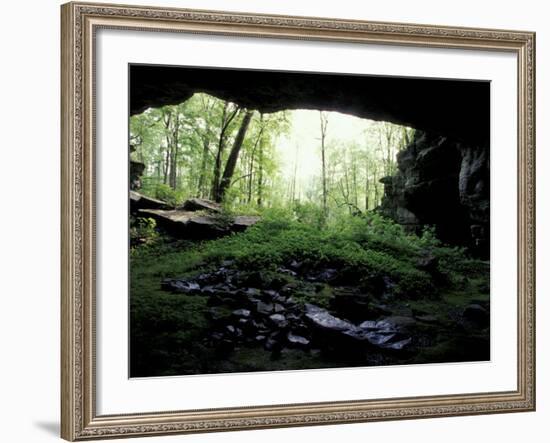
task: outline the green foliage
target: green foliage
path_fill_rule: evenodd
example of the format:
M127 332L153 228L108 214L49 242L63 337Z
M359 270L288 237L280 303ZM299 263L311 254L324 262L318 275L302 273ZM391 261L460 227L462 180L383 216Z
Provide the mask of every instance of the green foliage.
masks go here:
M174 190L167 185L162 183L158 184L154 187L154 192L153 196L158 199L164 201L173 206L178 206L182 204L184 199L184 194L180 191Z
M418 268L418 261L427 251L438 257L445 272L452 273L459 269L470 273L478 261L466 259L462 250L440 246L430 233L419 236L406 233L402 227L379 215L370 213L365 216L343 216L322 229L297 217L290 218L286 210L275 209L264 211L260 222L243 233L196 245L184 252L170 254L167 258L173 267L166 267L179 275L183 273L192 273L198 266L214 267L225 260L233 260L240 269L253 269L265 271L272 271L294 260L306 263L309 268L335 267L352 280L371 274L387 276L394 285L394 296L414 298L433 296L435 289L432 276Z
M141 217L136 218L132 217L130 220L130 236L131 244L136 245L136 244L149 245L153 243L158 239L159 235L156 229L156 222L154 219Z

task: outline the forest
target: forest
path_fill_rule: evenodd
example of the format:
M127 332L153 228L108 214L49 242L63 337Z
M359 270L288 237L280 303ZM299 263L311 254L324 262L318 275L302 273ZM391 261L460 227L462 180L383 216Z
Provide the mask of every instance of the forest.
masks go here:
M144 194L178 203L189 197L206 198L222 204L227 208L249 210L307 204L318 206L325 214L371 210L379 206L383 193L383 186L379 181L382 177L392 175L396 169L395 157L398 151L407 146L414 133L413 129L384 122L373 122L332 112L314 111L284 111L271 114L261 114L199 92L183 104L148 110L130 120L130 142L132 159L146 166L141 177L141 190ZM308 128L314 132L300 137L293 125L293 115L299 112L309 114ZM353 140L337 138L343 134L341 120L352 120L359 138ZM304 177L303 170L316 172ZM317 129L311 123L312 118L317 120ZM301 155L300 150L309 150L308 155ZM334 131L330 119L336 119ZM281 149L281 141L288 145Z
M386 217L380 210L385 194L384 178L397 175L399 154L424 136L422 131L382 121L374 121L336 112L303 109L264 113L201 92L181 103L148 109L129 118L130 171L130 236L131 376L148 376L463 361L489 359L489 264L472 256L463 248L442 243L431 226L410 230Z

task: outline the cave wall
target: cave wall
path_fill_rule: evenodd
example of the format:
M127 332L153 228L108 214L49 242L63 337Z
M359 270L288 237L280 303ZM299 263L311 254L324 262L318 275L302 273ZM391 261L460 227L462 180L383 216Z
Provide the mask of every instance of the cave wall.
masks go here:
M489 258L490 189L489 184L489 150L487 146L477 146L455 141L451 138L421 131L416 131L415 136L409 146L397 155L398 172L393 176L385 177L380 180L385 186L385 192L380 209L383 214L395 220L411 231L420 232L424 226L433 226L439 239L449 244L466 246L476 255L483 258Z
M486 81L477 81L338 74L276 71L245 70L142 65L131 65L130 70L130 114L138 114L148 108L181 103L197 92L203 92L238 104L244 107L268 113L289 109L305 109L335 111L373 120L390 122L445 135L474 144L488 144L490 111L490 84Z

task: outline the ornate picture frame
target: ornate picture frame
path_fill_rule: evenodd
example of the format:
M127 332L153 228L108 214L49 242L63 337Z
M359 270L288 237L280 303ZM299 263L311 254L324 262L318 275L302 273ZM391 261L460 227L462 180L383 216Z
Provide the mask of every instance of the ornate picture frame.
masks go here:
M533 32L461 28L427 25L384 23L334 19L280 16L71 2L61 7L62 29L62 113L61 117L62 163L62 218L61 373L61 436L70 441L107 438L329 424L528 411L535 410L535 36ZM517 210L517 389L504 391L375 399L301 403L138 413L129 410L119 414L97 415L96 354L96 249L102 246L97 244L95 217L96 210L95 127L96 109L95 36L98 29L114 29L124 31L146 31L313 41L387 45L441 49L466 49L512 53L517 57L517 160Z

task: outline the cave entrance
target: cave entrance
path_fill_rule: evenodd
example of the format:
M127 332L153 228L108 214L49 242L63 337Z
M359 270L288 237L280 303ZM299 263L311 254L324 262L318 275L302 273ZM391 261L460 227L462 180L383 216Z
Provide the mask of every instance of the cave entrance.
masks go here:
M324 214L331 204L346 208L351 214L376 209L412 231L421 232L426 226L433 226L438 236L447 243L467 246L478 254L488 256L489 214L489 88L488 82L330 74L132 65L130 70L131 114L145 116L171 107L190 108L211 107L221 125L217 130L205 118L191 130L203 145L202 161L193 166L193 174L178 175L178 164L182 164L189 151L159 153L141 181L146 190L161 181L174 191L194 175L197 189L189 194L219 202L223 200L258 205L273 205L285 198L304 204L321 201ZM155 143L161 146L187 143L176 132ZM137 122L133 128L135 159L143 155ZM189 124L165 113L161 117L166 128ZM204 133L215 130L219 135L217 148L204 138ZM268 188L285 187L277 196L267 194ZM276 148L265 146L268 138L275 142ZM214 162L207 175L205 169L210 159ZM151 168L155 168L156 179L152 179ZM142 172L138 164L133 171Z
M488 86L482 82L150 66L130 67L130 255L130 373L133 377L489 360L489 264L468 252L488 255L489 193Z

